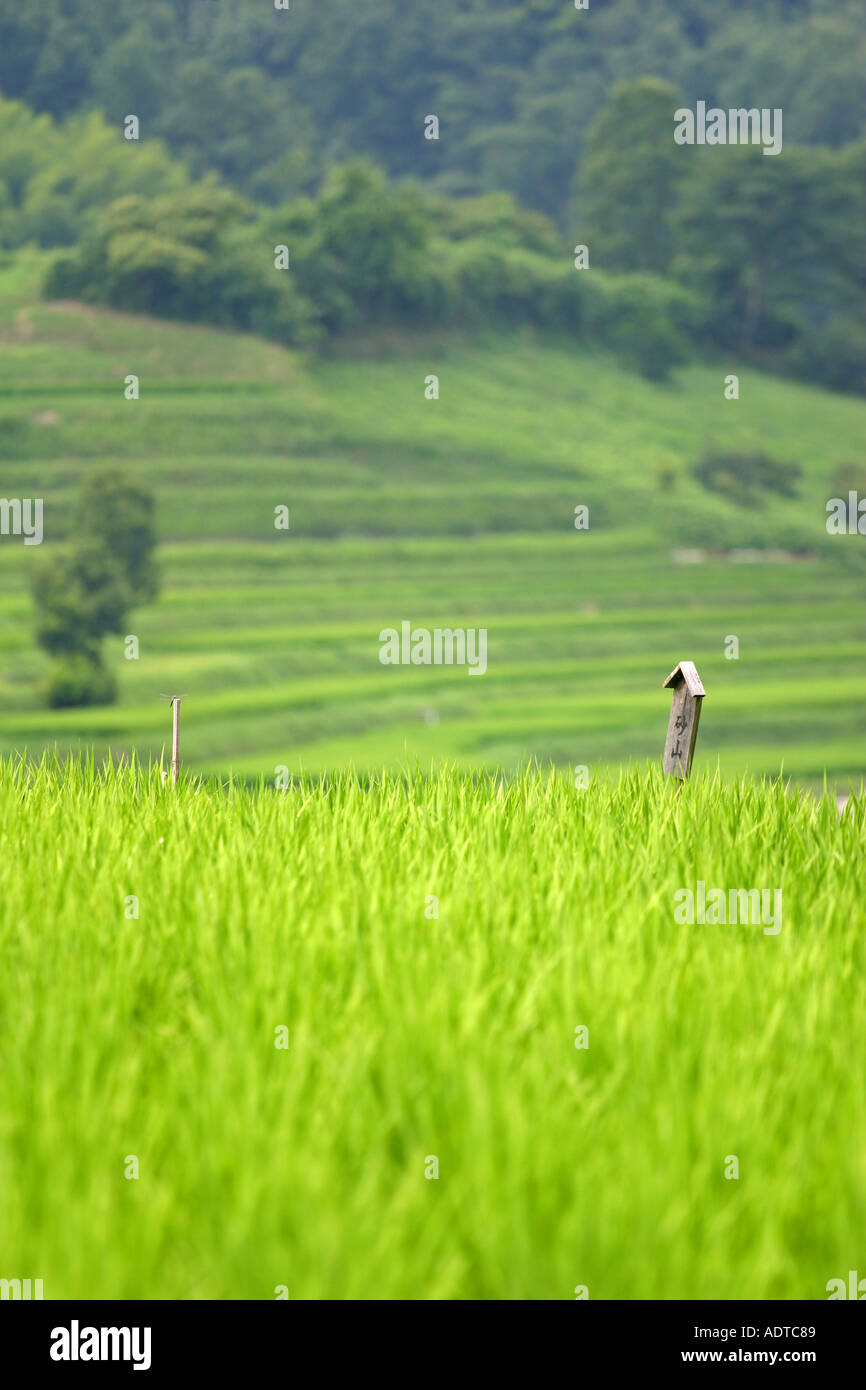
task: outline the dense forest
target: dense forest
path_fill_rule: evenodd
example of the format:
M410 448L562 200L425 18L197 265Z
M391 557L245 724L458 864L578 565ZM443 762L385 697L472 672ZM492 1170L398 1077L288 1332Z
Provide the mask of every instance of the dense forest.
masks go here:
M526 320L628 347L648 371L676 362L686 343L738 352L841 389L866 391L866 43L861 0L680 0L651 5L635 0L593 0L581 11L568 0L328 0L292 0L289 10L263 0L64 0L43 12L0 0L0 247L68 248L51 273L48 290L157 313L235 324L293 342L312 343L351 327L399 316L441 321ZM765 159L760 148L682 149L672 139L674 109L698 101L784 110L784 157ZM292 280L275 289L274 247L291 249ZM140 140L130 145L120 134L130 113L140 122ZM594 274L580 276L574 256L579 243ZM430 116L438 118L438 139L424 138Z
M315 186L327 166L366 153L395 177L410 175L432 181L443 192L511 191L520 202L547 212L564 226L588 131L615 82L653 75L672 84L688 105L700 98L721 106L783 107L787 142L837 147L866 135L866 36L862 0L590 0L589 10L576 10L570 0L293 0L289 10L276 10L272 0L60 0L46 6L22 6L19 0L0 0L0 91L62 121L78 111L100 109L116 127L130 111L138 115L148 138L161 135L196 176L215 169L228 183L257 200L276 202ZM422 140L423 118L433 112L441 122L442 138L436 144Z

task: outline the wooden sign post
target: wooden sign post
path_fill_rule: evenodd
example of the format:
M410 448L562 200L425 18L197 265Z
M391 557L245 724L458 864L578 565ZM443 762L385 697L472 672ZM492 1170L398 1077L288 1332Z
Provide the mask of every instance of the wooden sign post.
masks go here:
M671 687L674 691L663 761L663 772L685 780L689 776L696 741L702 701L706 693L693 662L681 661L664 682L663 688Z

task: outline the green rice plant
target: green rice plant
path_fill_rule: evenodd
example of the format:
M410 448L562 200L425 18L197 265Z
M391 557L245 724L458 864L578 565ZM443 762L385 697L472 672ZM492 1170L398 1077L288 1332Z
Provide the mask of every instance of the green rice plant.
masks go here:
M527 767L511 779L453 769L293 779L286 790L190 777L165 788L157 766L55 760L0 762L0 1277L42 1277L46 1298L196 1299L399 1298L613 1298L825 1298L827 1281L862 1266L866 1204L866 917L862 889L864 804L804 795L783 784L700 773L681 789L650 767L589 781ZM760 924L686 925L675 920L677 894L698 884L782 893L781 930L771 935Z

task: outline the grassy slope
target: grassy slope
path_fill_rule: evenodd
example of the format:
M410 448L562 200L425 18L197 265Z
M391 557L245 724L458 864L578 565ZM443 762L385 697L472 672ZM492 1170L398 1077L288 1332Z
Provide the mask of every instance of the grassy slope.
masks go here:
M23 774L0 763L0 1059L0 1224L5 1272L44 1278L46 1298L271 1298L280 1284L295 1298L570 1298L579 1283L595 1298L816 1298L861 1260L866 1203L866 1068L858 1039L866 1006L866 930L860 873L866 812L862 802L839 819L832 800L788 797L782 788L698 777L680 794L656 771L576 792L568 778L529 776L505 785L450 775L408 783L390 778L364 792L354 780L254 794L209 785L164 792L154 777ZM676 925L673 894L700 879L711 886L782 889L783 927ZM139 1181L123 1178L129 1155L139 1159ZM439 1159L439 1181L424 1180L429 1155ZM575 1028L589 1028L589 1049L575 1049ZM439 897L439 919L424 916L429 894ZM280 1026L289 1027L289 1050L273 1046ZM139 900L138 920L124 916L129 894ZM739 1160L739 1180L724 1179L732 1154Z
M38 688L46 663L33 646L26 570L37 553L8 538L0 539L0 749L36 751L47 742L157 752L165 740L167 714L160 693L186 691L185 756L192 766L270 774L278 763L315 772L352 761L360 770L450 755L466 766L515 766L528 756L590 764L659 755L668 706L660 682L681 655L697 660L708 691L700 754L728 770L785 771L806 778L860 776L866 769L866 625L862 537L827 538L824 507L837 466L862 459L866 404L746 372L737 404L722 400L722 376L738 364L690 367L664 387L643 382L604 359L512 335L500 342L404 341L373 354L310 364L258 340L37 301L35 262L0 271L0 495L45 497L47 548L69 531L74 488L86 468L109 460L130 461L158 493L165 590L160 602L131 619L143 653L138 663L124 662L120 640L108 649L122 684L122 703L108 710L57 714L41 707ZM690 463L709 445L765 449L804 468L800 497L753 510L705 494L689 476ZM417 625L488 627L489 669L483 679L437 668L382 669L377 632L405 619ZM677 564L671 551L694 545L717 551L748 548L812 551L812 559L790 562ZM654 470L669 461L679 470L675 492L660 492ZM121 379L130 371L142 376L142 400L124 402ZM429 371L441 376L442 399L426 403L422 386ZM291 506L292 532L273 531L273 507ZM573 508L590 505L591 531L573 530ZM727 635L740 637L740 661L723 659Z

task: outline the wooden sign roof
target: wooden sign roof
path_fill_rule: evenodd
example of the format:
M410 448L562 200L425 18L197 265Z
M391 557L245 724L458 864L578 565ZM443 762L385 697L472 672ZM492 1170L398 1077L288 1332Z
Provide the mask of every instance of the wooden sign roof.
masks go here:
M690 661L680 661L663 684L663 688L672 687L676 688L684 682L689 693L695 697L704 697L706 693L703 686L694 663Z

